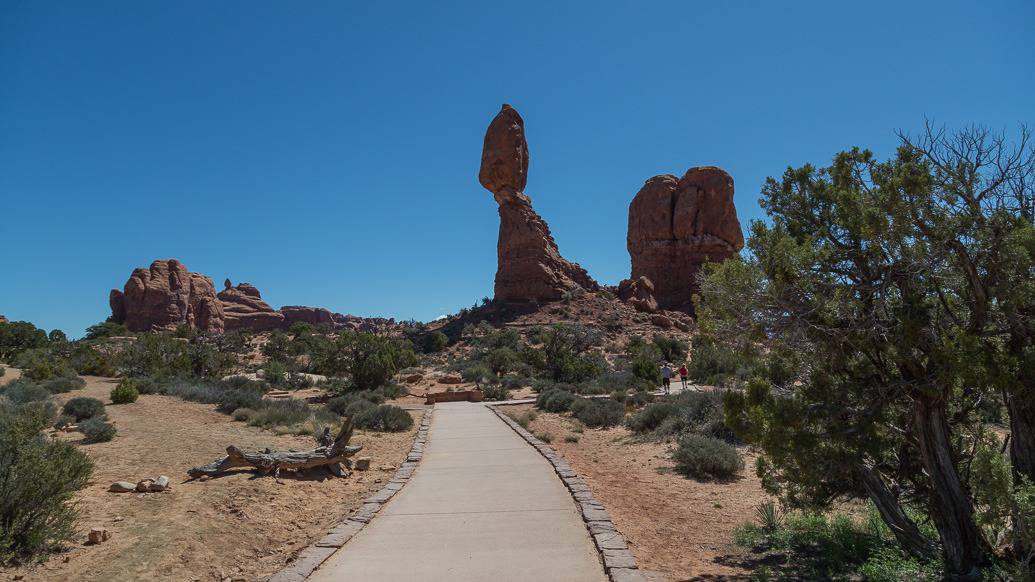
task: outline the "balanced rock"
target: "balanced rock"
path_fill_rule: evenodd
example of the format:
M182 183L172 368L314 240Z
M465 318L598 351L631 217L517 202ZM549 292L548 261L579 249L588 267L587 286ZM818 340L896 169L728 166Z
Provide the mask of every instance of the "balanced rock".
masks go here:
M136 268L122 290L112 289L109 299L112 314L109 320L126 326L131 331L173 331L182 324L201 331L221 332L224 328L222 303L217 298L212 280L206 276L191 272L176 259L155 260L148 269Z
M506 103L490 124L485 135L479 178L480 183L493 194L499 206L500 224L498 244L498 268L495 279L495 299L522 302L541 300L556 300L562 298L565 292L581 288L591 290L598 290L598 285L581 266L562 257L546 223L532 208L531 200L523 193L527 180L529 157L522 117Z
M284 327L284 316L262 300L259 290L249 283L242 283L234 287L229 279L224 282L225 288L217 296L222 305L226 331L244 329L255 331L268 331Z
M647 278L654 284L654 296L660 308L692 311L692 296L696 288L698 274L703 263L722 261L740 251L745 243L733 200L733 178L718 167L691 167L681 179L671 175L658 175L647 181L630 204L627 244L632 264L632 279Z

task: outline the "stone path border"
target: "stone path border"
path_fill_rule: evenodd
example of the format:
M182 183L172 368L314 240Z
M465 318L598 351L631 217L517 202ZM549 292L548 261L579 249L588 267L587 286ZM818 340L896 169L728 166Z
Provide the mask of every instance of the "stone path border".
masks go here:
M301 551L289 565L269 578L269 582L301 582L314 572L318 567L362 529L395 493L402 489L411 477L422 458L434 409L429 408L424 413L411 449L405 461L400 466L391 480L381 489L367 498L359 508L351 512L347 518L331 530L323 538Z
M499 410L497 404L486 404L488 408L551 463L555 471L571 494L597 549L607 575L611 582L644 582L645 578L639 569L635 559L628 547L624 538L615 528L609 514L600 502L594 498L587 484L579 477L568 463L551 447L533 435L511 418Z

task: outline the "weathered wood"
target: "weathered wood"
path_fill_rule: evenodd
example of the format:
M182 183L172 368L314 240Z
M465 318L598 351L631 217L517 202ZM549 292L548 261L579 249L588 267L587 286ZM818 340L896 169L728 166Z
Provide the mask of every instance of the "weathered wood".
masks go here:
M216 475L235 468L248 467L279 476L280 470L301 471L318 467L326 467L338 476L348 476L349 471L345 468L351 466L350 457L361 451L362 447L348 444L353 432L353 424L351 419L347 418L336 438L328 445L321 446L311 451L296 451L278 452L269 450L253 452L246 452L233 445L228 446L226 456L211 463L188 470L188 475L194 479L206 475Z

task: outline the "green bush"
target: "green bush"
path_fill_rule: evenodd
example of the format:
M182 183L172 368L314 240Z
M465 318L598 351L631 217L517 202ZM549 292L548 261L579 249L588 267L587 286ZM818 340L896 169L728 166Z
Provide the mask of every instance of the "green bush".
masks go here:
M687 342L673 338L661 335L655 335L653 342L660 352L662 360L678 365L679 362L685 361L690 346Z
M238 408L231 413L231 418L235 421L241 422L245 422L249 421L251 417L255 415L256 411L254 409L246 408Z
M376 407L381 403L363 398L350 398L346 396L341 396L328 401L326 408L330 411L341 416L347 416L353 418Z
M543 442L548 444L552 443L553 437L551 433L547 432L540 432L533 435L538 439Z
M83 339L92 340L107 337L121 337L131 335L125 325L113 323L114 322L106 321L91 326L86 329L86 333Z
M31 349L20 352L16 358L16 365L22 369L22 378L38 382L57 377L73 377L77 374L69 361L45 349Z
M131 379L127 378L123 378L119 382L116 387L111 390L110 397L114 404L126 404L135 402L139 396L139 392L135 382Z
M155 379L147 377L138 377L133 379L140 394L160 394L164 392L164 384Z
M279 386L285 384L287 371L286 366L277 360L269 360L263 367L263 376L264 380L274 386Z
M635 433L640 434L655 431L668 418L672 415L675 410L675 406L669 402L655 402L646 406L638 412L630 416L627 422L628 428Z
M88 456L74 445L59 439L42 438L41 432L51 421L52 416L39 407L30 407L14 411L0 411L0 564L12 561L31 561L73 539L76 535L75 523L78 516L74 502L75 493L86 486L94 468Z
M0 323L0 359L9 362L13 362L15 357L24 350L44 347L48 342L46 333L29 322L16 321L14 322Z
M680 438L678 445L672 456L678 472L687 476L702 479L719 479L731 477L743 471L744 463L737 451L733 446L719 439L695 434L688 434Z
M357 427L380 432L400 432L408 430L413 424L413 419L408 412L398 407L390 405L381 405L356 415L354 421Z
M510 399L510 390L502 385L498 384L492 384L481 387L486 400L497 401L504 401Z
M104 415L104 403L100 400L94 398L84 397L76 397L66 402L62 409L64 413L75 418L77 422Z
M622 404L610 399L597 398L593 399L581 398L572 403L571 410L577 419L587 426L604 428L620 424L624 420L625 410Z
M448 346L449 340L448 336L440 330L432 333L425 335L421 341L421 347L425 353L433 353L442 351Z
M115 426L97 417L93 417L85 420L79 424L79 430L84 436L85 443L97 443L108 442L112 440L117 432Z
M569 410L572 404L577 398L574 394L568 391L559 389L549 389L539 394L536 400L535 407L548 412L565 412Z
M146 333L140 335L137 340L127 345L120 355L119 367L127 377L145 376L164 379L168 378L192 376L193 370L192 359L188 351L188 344L171 336L157 333Z
M0 395L5 399L12 404L17 405L25 404L31 402L45 401L50 397L51 393L40 385L22 380L15 380L0 388Z
M463 367L460 371L462 379L466 382L485 384L494 383L498 382L498 378L487 365L480 362L472 362Z
M398 370L416 364L417 359L408 341L395 340L364 332L344 332L329 346L326 353L315 355L314 370L324 375L337 377L348 376L354 389L373 389L386 385Z
M85 381L77 376L60 376L51 378L40 383L40 386L52 394L65 393L85 387Z
M743 375L742 360L736 354L717 345L712 341L703 336L697 338L693 347L692 356L688 366L689 378L701 384L719 386L723 385L727 379Z
M82 345L78 345L69 357L69 362L78 374L107 377L113 377L117 375L117 371L111 358L90 346Z

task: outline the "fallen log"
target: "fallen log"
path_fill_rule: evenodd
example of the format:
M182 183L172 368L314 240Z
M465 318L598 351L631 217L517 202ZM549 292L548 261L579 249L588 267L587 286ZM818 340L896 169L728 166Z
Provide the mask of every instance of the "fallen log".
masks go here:
M362 450L362 446L348 445L353 433L353 423L351 418L346 418L340 431L333 441L310 451L291 451L283 452L267 450L256 452L246 452L233 445L228 446L226 456L206 465L189 469L188 474L192 479L206 475L213 476L235 468L248 467L259 470L265 474L273 473L278 478L281 470L300 471L321 467L325 468L336 476L345 477L349 476L352 463L350 457ZM325 430L321 443L327 443L329 430Z

